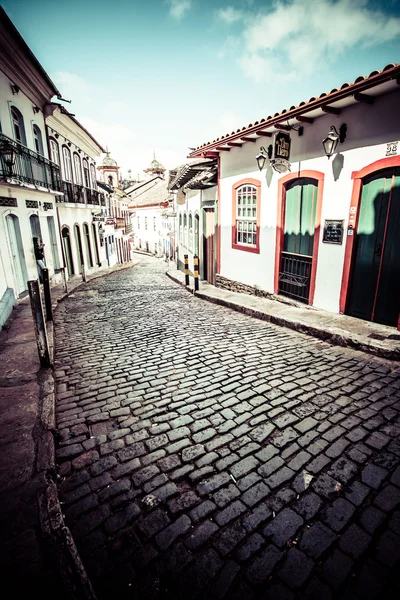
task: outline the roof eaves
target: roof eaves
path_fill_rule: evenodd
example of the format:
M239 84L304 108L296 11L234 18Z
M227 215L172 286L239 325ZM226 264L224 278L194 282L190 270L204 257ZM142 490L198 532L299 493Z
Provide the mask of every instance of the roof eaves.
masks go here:
M380 71L373 71L368 77L360 76L352 83L345 82L340 88L333 88L330 93L324 92L318 97L313 97L308 101L303 101L297 106L293 106L280 112L249 125L241 128L234 132L223 135L212 142L208 142L198 147L189 154L189 158L194 158L204 156L210 153L218 153L218 147L229 144L229 142L254 134L263 129L271 127L284 121L295 118L305 113L335 102L364 91L381 83L395 79L398 80L400 76L400 64L396 63L391 63Z

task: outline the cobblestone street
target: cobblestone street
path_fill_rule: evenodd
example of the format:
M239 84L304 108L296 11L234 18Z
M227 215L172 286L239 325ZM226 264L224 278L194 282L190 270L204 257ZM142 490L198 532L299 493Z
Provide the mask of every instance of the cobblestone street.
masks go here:
M195 298L165 276L166 263L145 257L136 267L90 282L59 305L55 317L58 450L57 455L61 499L66 522L70 528L98 598L174 599L345 599L400 598L400 365L318 340Z

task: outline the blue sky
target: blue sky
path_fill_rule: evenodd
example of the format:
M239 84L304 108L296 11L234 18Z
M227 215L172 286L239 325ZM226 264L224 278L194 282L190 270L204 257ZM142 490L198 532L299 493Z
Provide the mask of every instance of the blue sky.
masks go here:
M168 169L185 162L189 149L314 96L383 67L390 62L400 62L400 1L393 0L224 0L71 0L60 2L52 0L3 0L2 6L29 46L71 105L66 105L120 164L125 177L129 167L135 175L148 166L154 153Z

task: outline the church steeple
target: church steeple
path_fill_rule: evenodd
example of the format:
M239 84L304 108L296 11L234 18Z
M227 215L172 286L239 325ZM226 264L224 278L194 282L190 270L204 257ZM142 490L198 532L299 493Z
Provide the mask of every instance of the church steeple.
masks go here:
M155 152L153 152L153 159L148 168L144 170L148 178L152 177L157 176L157 175L163 178L166 170L160 162L156 159Z

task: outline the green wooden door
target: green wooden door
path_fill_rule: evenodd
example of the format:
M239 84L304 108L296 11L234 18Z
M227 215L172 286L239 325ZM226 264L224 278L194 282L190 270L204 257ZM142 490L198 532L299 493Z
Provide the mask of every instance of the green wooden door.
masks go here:
M379 172L367 178L363 182L358 224L356 233L355 248L346 314L364 319L388 325L397 326L400 309L400 167Z
M318 186L315 180L308 178L299 178L287 185L286 190L284 221L284 240L281 254L279 280L279 293L307 303L309 302L310 282L314 241L315 219L316 215Z

